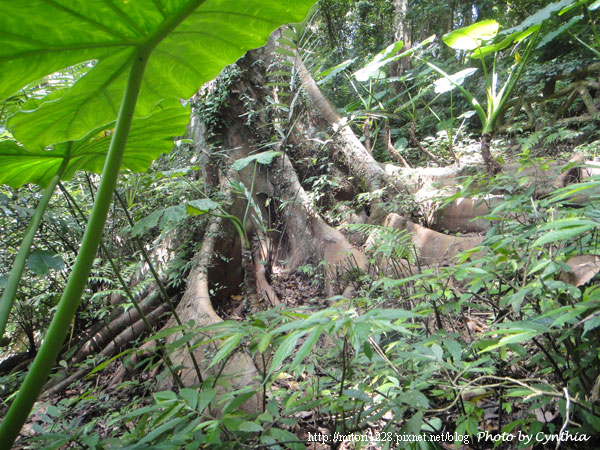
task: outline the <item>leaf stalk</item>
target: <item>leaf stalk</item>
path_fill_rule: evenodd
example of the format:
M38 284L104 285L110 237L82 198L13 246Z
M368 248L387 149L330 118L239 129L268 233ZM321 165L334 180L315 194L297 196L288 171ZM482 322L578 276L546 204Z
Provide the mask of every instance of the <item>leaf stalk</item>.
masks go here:
M68 156L71 144L69 144L67 152L67 157L64 159L57 172L45 189L32 217L29 224L12 267L0 301L0 338L3 337L11 310L15 299L19 282L21 278L34 237L40 225L44 213L58 183L68 164L70 158Z
M0 442L3 448L10 448L27 418L53 367L74 315L79 305L101 238L103 229L116 185L129 131L131 124L146 65L151 49L139 48L135 57L131 69L105 164L96 198L77 258L54 317L51 322L43 342L19 391L0 426Z

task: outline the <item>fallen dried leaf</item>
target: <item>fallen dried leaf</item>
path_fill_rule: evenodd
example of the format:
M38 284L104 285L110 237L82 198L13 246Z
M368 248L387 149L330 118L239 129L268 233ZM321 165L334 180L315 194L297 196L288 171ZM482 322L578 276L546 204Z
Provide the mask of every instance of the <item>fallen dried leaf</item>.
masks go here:
M566 263L571 269L570 271L561 273L560 280L567 283L572 284L578 287L586 283L593 278L596 274L600 272L600 255L578 255L569 259Z

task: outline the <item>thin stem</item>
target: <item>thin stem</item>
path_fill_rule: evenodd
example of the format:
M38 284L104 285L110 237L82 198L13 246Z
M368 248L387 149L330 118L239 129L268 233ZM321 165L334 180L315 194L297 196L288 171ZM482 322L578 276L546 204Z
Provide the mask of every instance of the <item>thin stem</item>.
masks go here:
M71 144L69 143L67 150L67 155L53 178L45 189L42 197L36 208L23 239L9 275L3 294L0 301L0 338L3 337L8 320L14 301L18 287L34 237L40 225L45 210L59 181L67 166L69 161L69 155Z
M251 205L251 202L254 190L254 187L258 163L256 160L254 163L253 173L251 183L250 193L247 204L243 219L242 226L245 231L247 225L247 221Z
M117 277L127 297L134 306L144 324L151 335L155 332L152 325L147 317L138 301L135 298L128 285L122 276L108 249L101 240L100 245L102 250L113 270L113 272ZM174 369L172 362L167 354L162 353L161 357L165 363L175 382L182 389L184 386L180 378ZM59 187L72 204L84 221L87 221L84 213L75 200L61 183ZM156 339L157 348L161 347L160 341Z
M174 305L169 296L145 249L140 239L134 238L135 243L141 252L144 259L147 264L160 291L163 297L168 304L170 308L174 318L179 326L183 325ZM190 343L186 340L185 344L187 348L199 381L203 383L203 379L200 368ZM123 199L120 195L118 191L115 191L115 195L122 207L129 224L132 228L135 224L127 208L127 206ZM185 337L186 333L183 328L180 333Z
M81 247L66 287L42 345L18 393L0 426L0 441L5 448L10 448L27 418L51 371L67 333L69 325L79 305L101 238L103 229L116 185L123 156L146 64L152 47L141 47L135 56L121 105L118 117L106 160L96 199L84 235Z

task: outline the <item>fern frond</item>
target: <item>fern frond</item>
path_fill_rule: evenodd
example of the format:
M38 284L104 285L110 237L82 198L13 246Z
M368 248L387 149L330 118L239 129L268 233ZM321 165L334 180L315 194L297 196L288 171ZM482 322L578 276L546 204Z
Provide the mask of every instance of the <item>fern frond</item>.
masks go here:
M384 258L399 259L405 259L414 264L417 256L413 248L411 234L406 230L400 230L379 225L356 223L358 224L345 224L341 226L351 232L356 232L366 234L371 244L367 249L368 252L372 252L374 256L380 255Z

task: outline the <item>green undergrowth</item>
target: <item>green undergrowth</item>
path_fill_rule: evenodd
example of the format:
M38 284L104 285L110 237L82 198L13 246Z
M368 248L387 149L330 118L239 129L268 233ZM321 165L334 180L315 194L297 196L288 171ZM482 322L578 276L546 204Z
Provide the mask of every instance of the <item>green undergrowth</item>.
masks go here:
M219 340L219 348L210 355L210 365L217 367L237 352L248 351L256 361L260 375L258 386L231 391L226 377L213 377L192 388L154 393L150 399L151 381L125 382L112 392L91 389L76 399L64 399L40 412L42 425L35 425L38 436L28 441L29 448L59 448L70 443L85 448L272 448L308 449L308 439L319 433L330 437L347 435L379 437L378 448L444 448L434 442L412 443L394 440L407 435L437 436L449 431L458 446L469 441L473 448L492 448L479 433L545 436L563 432L585 434L592 441L569 444L571 448L589 448L600 428L598 403L600 308L600 291L595 276L599 266L591 264L586 282L571 276L570 258L597 254L600 222L597 197L600 180L592 178L537 200L532 187L516 186L487 216L492 225L480 247L459 255L456 265L426 270L408 277L405 270L418 264L418 255L410 255L407 240L378 229L380 240L374 239L373 254L392 259L391 270L352 278L358 295L353 299L331 297L329 307L274 308L237 322L231 321L199 329L188 323L186 336L162 350L169 353L191 339L198 345ZM126 406L118 404L119 393L133 388L144 395L133 396ZM257 395L264 407L251 413L244 411L244 404ZM490 190L509 182L499 177L486 187ZM162 338L182 328L178 326L148 339ZM574 204L572 198L589 193L588 200ZM107 408L88 409L101 399ZM514 443L509 448L526 448L525 442ZM355 442L356 449L368 446L364 442ZM148 364L143 374L156 367ZM487 191L480 183L480 196Z

